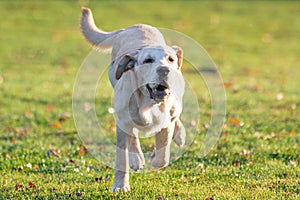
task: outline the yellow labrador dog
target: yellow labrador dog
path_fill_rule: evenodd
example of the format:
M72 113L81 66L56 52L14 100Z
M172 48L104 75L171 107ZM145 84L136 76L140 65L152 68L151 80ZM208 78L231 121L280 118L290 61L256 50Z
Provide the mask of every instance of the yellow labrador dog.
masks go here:
M139 170L143 168L145 161L139 142L138 131L142 132L147 136L155 135L155 143L156 147L151 158L151 166L158 168L168 165L170 154L170 145L172 138L178 146L183 146L185 142L185 130L179 118L182 108L182 101L185 83L182 74L180 70L182 65L183 57L183 53L182 49L176 46L167 46L161 33L156 28L146 25L141 24L132 26L127 28L112 32L105 32L97 28L94 22L91 10L83 7L82 12L81 26L82 32L86 39L90 43L96 48L102 50L108 50L112 48L111 57L111 61L109 67L109 78L114 90L114 101L117 131L116 136L116 160L114 184L111 191L130 191L129 178L129 167L135 170Z

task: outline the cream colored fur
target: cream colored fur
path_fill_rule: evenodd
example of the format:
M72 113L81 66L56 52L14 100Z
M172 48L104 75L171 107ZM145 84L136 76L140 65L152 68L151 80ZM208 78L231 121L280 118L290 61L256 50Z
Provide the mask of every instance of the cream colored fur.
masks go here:
M185 139L185 130L179 118L182 108L182 100L184 92L184 80L180 70L182 63L183 52L180 48L175 46L171 47L166 45L164 38L158 29L144 24L135 25L128 28L112 32L105 32L96 27L91 10L83 7L82 12L81 26L82 32L88 42L92 44L97 49L105 51L111 50L111 62L109 68L109 78L114 90L114 103L116 114L117 135L116 148L116 163L114 184L111 190L116 191L122 190L125 191L130 191L129 178L129 166L134 170L139 170L143 168L145 161L139 141L139 135L141 131L147 136L155 135L156 148L154 151L151 161L152 166L159 168L168 165L170 154L170 144L172 139L180 146L184 145ZM160 86L165 86L159 91L164 91L163 95L157 91Z

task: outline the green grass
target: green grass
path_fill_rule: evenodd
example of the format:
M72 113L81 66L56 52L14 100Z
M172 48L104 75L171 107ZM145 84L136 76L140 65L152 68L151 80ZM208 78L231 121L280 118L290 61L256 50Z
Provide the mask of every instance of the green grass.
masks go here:
M300 114L300 56L300 6L299 2L224 2L199 2L189 1L161 2L157 1L145 3L129 2L77 3L79 2L0 1L1 26L0 31L0 154L0 199L208 199L300 199L300 194ZM210 103L205 91L197 93L199 100L201 112L199 135L186 153L179 159L164 170L130 174L132 191L126 194L109 192L113 179L113 169L104 166L90 155L85 153L83 145L78 137L72 117L72 91L77 71L90 49L79 32L80 7L84 5L92 8L96 22L103 29L109 31L139 23L143 23L177 30L190 36L200 43L209 53L218 66L226 84L227 102L227 116L226 125L216 147L204 158L199 157L202 139L206 130L203 125L209 123ZM105 123L104 131L114 134L111 117L106 111L110 104L111 91L108 87L104 95L97 96L96 102L102 105L97 107L99 119ZM185 69L185 76L201 86L204 81L195 79L192 71ZM55 149L59 155L47 154L50 149ZM283 99L277 100L277 94L283 94ZM56 123L61 118L61 127ZM30 187L30 182L36 186Z

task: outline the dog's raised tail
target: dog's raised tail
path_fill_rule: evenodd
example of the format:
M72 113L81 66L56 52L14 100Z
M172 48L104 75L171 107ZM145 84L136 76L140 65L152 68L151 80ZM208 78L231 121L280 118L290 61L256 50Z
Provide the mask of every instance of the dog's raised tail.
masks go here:
M95 24L91 10L88 8L84 8L83 6L82 11L81 24L80 22L82 32L84 36L87 40L90 43L95 47L101 50L107 50L111 48L113 44L113 39L118 33L122 31L122 30L117 31L113 32L105 32L99 29Z

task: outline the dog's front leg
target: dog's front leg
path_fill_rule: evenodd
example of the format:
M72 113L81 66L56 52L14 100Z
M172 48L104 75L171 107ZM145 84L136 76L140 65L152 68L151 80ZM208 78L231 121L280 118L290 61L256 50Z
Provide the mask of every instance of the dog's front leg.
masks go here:
M136 135L132 136L131 137L129 157L129 163L131 168L135 171L142 169L145 164L145 161L143 153L141 149L141 148L138 136L134 136Z
M158 168L167 166L169 162L170 152L170 146L172 139L174 131L175 123L173 122L171 122L167 128L163 129L158 133L155 136L156 150L155 148L154 154L151 160L151 165Z
M186 132L184 127L182 123L179 118L177 119L176 119L175 123L175 127L173 137L174 142L180 147L183 147L184 143L185 145Z
M122 130L117 126L116 143L116 160L115 173L114 184L111 189L111 191L123 191L125 192L130 190L129 179L129 168L128 149L130 136Z

